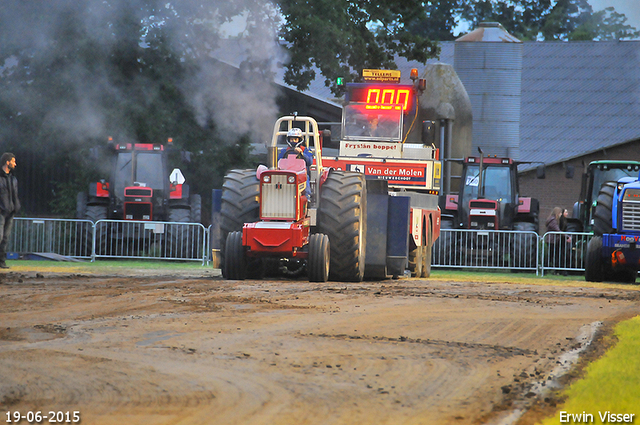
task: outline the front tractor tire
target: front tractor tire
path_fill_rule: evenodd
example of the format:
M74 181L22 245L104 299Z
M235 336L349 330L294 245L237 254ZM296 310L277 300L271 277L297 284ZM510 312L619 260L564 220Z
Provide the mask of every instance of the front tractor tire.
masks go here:
M592 282L602 282L604 278L604 260L602 257L602 236L593 236L588 244L585 268L585 280Z
M225 246L225 252L228 254L225 256L224 265L222 272L224 278L230 280L245 280L247 271L246 268L247 267L244 247L242 241L242 231L235 231L229 233L227 236Z
M330 241L330 256L329 279L336 281L359 282L364 279L366 242L366 184L364 176L360 173L332 170L320 190L317 217L318 232L326 234Z
M329 276L330 264L330 243L328 235L317 233L310 236L309 247L309 255L307 261L307 267L309 279L310 282L327 282Z
M225 176L222 189L220 220L221 252L221 263L224 271L226 252L225 242L227 239L227 235L233 232L242 230L245 223L250 223L258 221L259 217L259 182L256 176L256 170L232 170Z
M195 194L190 196L190 223L202 223L202 202L200 194Z

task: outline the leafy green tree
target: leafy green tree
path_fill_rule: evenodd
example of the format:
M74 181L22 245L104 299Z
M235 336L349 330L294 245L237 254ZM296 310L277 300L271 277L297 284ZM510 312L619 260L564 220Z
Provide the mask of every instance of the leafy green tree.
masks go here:
M284 75L285 81L301 90L305 90L316 76L314 66L318 68L325 79L325 84L331 88L334 94L340 94L341 89L335 82L337 76L343 76L347 82L357 80L362 69L373 68L395 69L395 54L424 63L428 58L436 56L439 52L437 43L417 33L413 33L407 28L427 22L427 13L422 1L415 0L395 1L391 0L353 1L320 0L305 2L294 0L280 0L279 5L285 22L281 31L281 36L287 43L290 59Z
M626 24L627 18L622 14L617 13L613 7L609 7L602 11L594 12L587 0L460 0L460 11L462 21L468 23L471 28L477 27L480 22L487 21L499 22L512 34L522 40L542 40L546 41L557 40L616 40L637 38L640 34L635 28L630 25Z
M541 18L551 6L551 0L460 0L460 6L461 20L471 28L476 28L480 22L499 22L513 35L522 40L527 40L536 39L539 29L539 24Z
M456 27L459 22L458 16L460 11L459 0L437 0L426 3L424 6L426 14L426 19L420 22L416 21L406 26L411 33L422 36L426 39L438 41L452 41L457 37L454 35Z
M345 81L357 81L362 69L369 68L394 69L396 55L423 63L439 54L438 41L452 40L461 35L454 33L459 24L475 29L482 21L500 22L509 32L522 40L601 40L634 38L639 36L638 30L626 24L626 17L610 8L594 13L587 0L435 0L430 2L414 1L371 0L366 2L349 0L319 0L311 2L302 2L295 0L281 0L279 4L284 20L280 34L289 49L290 61L285 68L284 80L300 90L306 90L318 70L334 94L341 95L341 89L335 82L338 76L345 77Z
M613 7L608 7L603 10L591 13L581 13L576 21L575 29L567 35L567 39L572 41L585 40L609 41L614 40L632 39L640 37L640 32L630 25L626 23L628 18L623 14L617 13Z

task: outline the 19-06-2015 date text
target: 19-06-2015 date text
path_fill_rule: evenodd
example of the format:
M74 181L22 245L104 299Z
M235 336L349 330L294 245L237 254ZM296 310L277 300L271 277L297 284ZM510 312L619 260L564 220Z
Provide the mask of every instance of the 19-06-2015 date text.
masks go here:
M6 423L19 423L24 420L27 423L80 423L81 420L79 411L29 411L25 412L15 411L6 411Z

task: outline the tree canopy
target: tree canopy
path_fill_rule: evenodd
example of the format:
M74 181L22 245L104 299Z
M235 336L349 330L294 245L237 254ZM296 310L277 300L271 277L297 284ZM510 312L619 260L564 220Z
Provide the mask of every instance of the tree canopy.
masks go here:
M473 29L481 21L494 21L499 22L511 33L523 41L528 40L550 41L557 40L565 41L590 40L594 41L632 39L640 36L640 31L626 23L627 19L623 14L617 13L612 6L600 11L595 12L587 0L481 0L460 0L458 9L462 20L467 22Z
M392 1L394 0L353 1L319 0L311 2L302 2L295 0L280 0L279 4L284 20L281 36L288 44L291 57L285 73L285 81L299 88L306 88L315 77L314 64L325 78L325 84L332 87L334 93L338 94L338 90L333 81L338 75L344 77L347 82L356 79L362 69L370 68L395 69L395 54L425 63L427 59L435 56L438 52L437 42L418 32L407 31L407 27L418 27L428 23L428 14L423 2L418 0Z
M310 81L317 77L314 69L318 69L335 94L340 94L340 89L335 82L339 75L349 81L357 80L361 70L367 68L395 69L395 55L423 63L439 54L438 42L453 40L462 35L459 28L476 28L481 21L500 22L506 30L523 41L530 40L548 41L555 40L571 41L578 40L616 40L638 38L640 32L626 22L627 18L610 7L595 13L587 0L453 0L414 1L371 0L365 2L358 0L320 0L312 2L300 2L296 0L281 0L279 4L284 18L281 36L287 43L291 57L285 73L285 81L301 90L308 88Z

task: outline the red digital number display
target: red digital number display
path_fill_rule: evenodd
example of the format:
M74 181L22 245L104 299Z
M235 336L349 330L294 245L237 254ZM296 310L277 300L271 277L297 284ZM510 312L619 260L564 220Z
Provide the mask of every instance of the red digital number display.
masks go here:
M350 91L349 102L356 102L366 104L366 109L375 110L398 110L402 109L406 114L413 106L413 87L405 85L382 86L376 85L368 85L363 87L353 87Z

